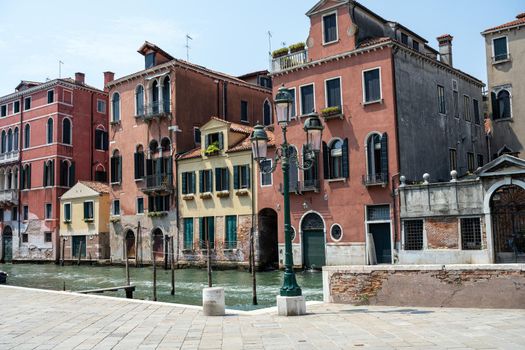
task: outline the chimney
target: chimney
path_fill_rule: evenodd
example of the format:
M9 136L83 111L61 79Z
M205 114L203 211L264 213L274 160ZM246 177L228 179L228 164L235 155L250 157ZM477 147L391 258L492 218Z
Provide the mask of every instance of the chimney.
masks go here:
M445 64L446 64L452 67L453 66L452 51L452 42L453 38L454 37L449 34L445 34L438 37L437 38L439 45L440 61Z
M516 18L519 19L525 18L525 13L521 13L517 15Z
M112 81L114 80L114 73L109 71L107 71L103 73L104 75L104 88L106 91L106 85Z
M79 84L84 84L85 82L85 74L80 72L76 72L78 73L75 73L75 82Z

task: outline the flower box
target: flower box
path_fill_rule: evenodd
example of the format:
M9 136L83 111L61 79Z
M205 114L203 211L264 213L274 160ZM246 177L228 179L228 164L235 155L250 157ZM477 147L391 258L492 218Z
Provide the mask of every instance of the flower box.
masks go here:
M203 192L205 193L201 193L200 196L201 199L208 199L212 197L212 193L210 192Z
M182 199L187 201L192 200L194 200L195 197L194 194L186 194L182 196Z
M239 196L247 196L249 194L249 190L247 189L240 189L236 191L236 195Z
M228 190L222 190L224 191L220 191L216 193L217 197L223 198L225 197L229 197L230 193L230 191Z
M306 46L304 42L298 42L300 43L293 44L289 46L289 50L291 54L292 53L303 51L305 50L305 46Z
M333 107L328 107L321 110L321 115L325 120L334 119L336 118L343 119L344 116L342 112L341 106L335 106Z
M289 50L286 46L285 48L281 48L273 51L272 53L272 57L275 58L276 58L288 55L289 51Z

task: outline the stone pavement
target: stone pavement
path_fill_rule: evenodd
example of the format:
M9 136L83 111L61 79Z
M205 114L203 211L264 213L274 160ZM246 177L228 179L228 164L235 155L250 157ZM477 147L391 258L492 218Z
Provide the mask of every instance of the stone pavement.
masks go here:
M360 348L393 349L468 348L483 349L494 348L525 349L525 310L442 309L432 308L363 307L319 303L307 306L308 315L300 317L278 317L274 308L252 312L240 312L230 311L226 317L204 317L198 307L59 292L0 286L0 349L245 349L345 349Z

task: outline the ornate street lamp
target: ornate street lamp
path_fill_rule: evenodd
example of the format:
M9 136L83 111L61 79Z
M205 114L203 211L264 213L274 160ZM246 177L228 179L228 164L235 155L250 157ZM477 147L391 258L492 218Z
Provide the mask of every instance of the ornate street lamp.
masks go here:
M276 96L275 103L277 122L281 127L283 135L283 142L276 150L273 166L268 166L266 161L268 138L263 126L259 125L255 126L250 138L252 145L253 156L259 165L260 172L266 174L276 171L277 163L281 162L283 177L283 198L285 245L285 259L284 263L285 267L283 283L280 292L280 297L301 297L302 293L301 289L297 283L295 274L293 269L292 234L290 215L289 188L289 167L292 161L299 168L303 170L308 170L313 166L321 146L322 132L324 128L318 115L315 113L308 115L304 125L304 130L306 134L306 144L304 148L302 165L299 160L297 152L294 152L294 148L289 145L286 138L287 128L291 118L291 105L293 101L287 89L281 86ZM305 313L304 310L297 313L292 312L285 315Z

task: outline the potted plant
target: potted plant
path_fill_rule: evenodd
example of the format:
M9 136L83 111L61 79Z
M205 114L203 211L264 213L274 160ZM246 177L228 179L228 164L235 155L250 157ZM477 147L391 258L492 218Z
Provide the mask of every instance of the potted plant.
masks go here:
M336 117L342 118L342 111L341 106L335 106L331 107L328 107L321 110L321 116L325 119L338 118Z
M304 42L300 42L293 44L289 46L289 49L290 53L301 52L299 51L304 51L306 46Z
M284 47L273 51L272 53L272 57L275 58L276 58L288 55L289 51L290 50L286 47Z
M219 143L217 140L209 145L208 146L204 152L206 156L210 156L218 154L220 151Z

